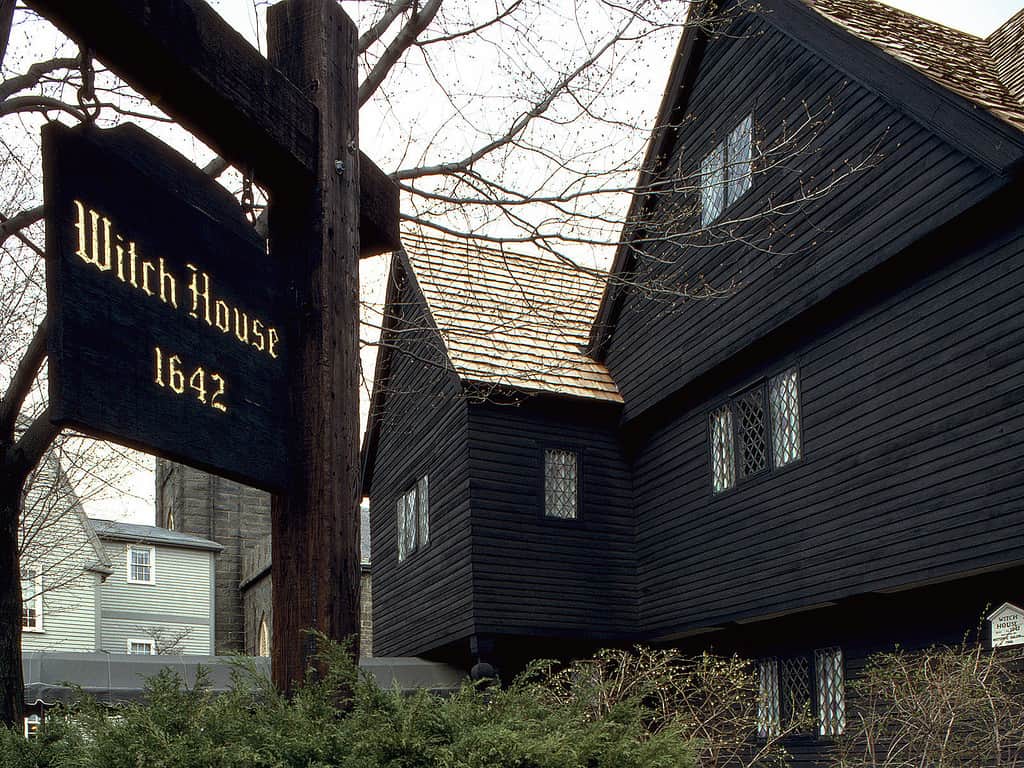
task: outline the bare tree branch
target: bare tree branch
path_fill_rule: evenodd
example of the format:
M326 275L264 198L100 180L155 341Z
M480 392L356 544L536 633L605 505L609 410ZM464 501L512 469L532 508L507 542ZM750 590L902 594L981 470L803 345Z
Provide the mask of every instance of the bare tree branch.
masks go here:
M75 58L54 58L46 61L36 63L31 66L25 74L8 78L0 84L0 99L6 99L16 93L37 86L44 77L50 73L62 69L76 69L79 65L79 60Z
M414 0L395 0L386 8L382 17L368 28L358 39L358 52L363 53L374 43L379 40L396 18L411 7Z
M358 103L361 107L381 85L393 67L399 60L404 52L414 44L418 36L424 31L441 7L442 0L429 0L422 9L413 13L410 19L391 43L360 85L358 91Z
M20 484L40 461L60 431L59 427L50 422L50 410L48 406L29 426L13 448L11 452L9 461L12 475Z
M2 66L5 57L10 35L14 10L16 4L16 0L0 0L0 66Z
M44 217L45 210L43 205L39 205L32 208L20 212L13 217L7 218L0 214L0 245L13 234L18 235L22 229L40 221Z
M0 404L0 443L13 434L17 417L23 403L29 393L47 352L47 323L45 319L38 327L25 353L19 363L15 373Z

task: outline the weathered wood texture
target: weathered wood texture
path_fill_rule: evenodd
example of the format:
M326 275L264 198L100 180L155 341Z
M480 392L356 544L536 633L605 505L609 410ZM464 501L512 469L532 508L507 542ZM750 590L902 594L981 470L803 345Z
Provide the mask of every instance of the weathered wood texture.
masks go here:
M821 302L841 286L895 254L933 227L970 207L1005 182L965 156L864 87L763 20L751 17L736 23L729 33L708 46L683 112L690 119L672 151L669 165L682 174L696 174L701 159L746 115L753 113L755 138L763 151L782 145L783 137L811 120L821 124L810 152L783 150L772 158L780 166L755 175L752 189L724 212L721 221L752 219L729 228L715 247L681 246L666 237L644 246L651 256L638 264L633 277L641 283L656 279L699 285L703 279L719 290L736 281L738 288L724 299L709 301L646 299L638 291L625 296L606 359L626 401L625 418L633 418L816 303ZM839 173L863 160L873 166L854 174L827 195L789 210L788 217L762 213L766 206L799 197L801 187L825 185ZM652 218L670 215L675 205L695 203L696 190L677 198L665 194Z
M291 427L288 440L291 482L289 491L272 500L274 620L273 633L273 676L278 687L287 691L302 677L315 643L302 632L315 628L333 639L358 638L359 573L358 336L359 174L356 51L357 30L333 0L288 0L272 7L267 15L270 60L306 91L320 111L318 146L337 148L336 153L320 152L310 184L272 190L270 217L270 254L289 265L294 293L292 347ZM343 172L335 170L336 159L344 164Z
M471 404L469 408L469 450L472 504L474 617L479 632L486 634L542 634L553 637L619 640L636 630L638 602L631 481L617 434L620 407L603 403L576 403L539 399L526 399L521 405ZM580 476L579 518L571 521L544 516L544 451L549 448L577 450Z
M773 657L782 659L798 655L813 658L814 649L841 647L843 653L848 729L857 728L857 700L849 683L860 677L872 654L900 649L913 653L937 644L957 646L966 638L973 643L984 616L1004 601L1019 602L1024 596L1021 586L1024 569L1017 568L996 573L973 576L908 592L866 596L803 614L729 627L718 632L676 641L682 651L699 653L711 647L716 653L754 659ZM827 768L830 738L804 734L786 741L792 756L791 768ZM812 710L816 708L816 693L812 674L811 687Z
M91 0L85 3L74 0L30 0L27 4L59 26L69 37L86 42L107 66L238 167L253 172L270 187L292 184L295 176L314 178L320 166L320 105L308 82L292 82L268 61L202 0ZM398 247L398 194L396 185L364 157L347 165L353 173L362 166L360 184L370 203L363 208L360 221L364 256ZM344 158L343 148L330 144L331 160Z
M415 280L407 278L406 262L395 259L388 289L392 311L380 352L384 359L375 384L380 395L371 418L381 418L370 489L373 553L374 655L423 654L473 634L473 589L471 565L470 490L466 402ZM429 479L429 543L398 562L396 501L424 475Z
M793 327L699 401L659 410L660 425L638 440L635 482L644 631L657 637L754 616L794 610L873 591L893 589L1023 562L1020 470L1024 433L1024 396L1018 384L1024 369L1024 323L1017 308L1024 299L1024 228L1008 215L1020 185L968 217L957 221L832 300L814 316ZM713 496L709 464L708 415L724 396L794 363L800 370L803 461L740 483L735 490Z
M47 203L47 284L49 315L49 393L52 420L90 433L214 471L263 488L281 488L285 481L286 359L292 340L282 334L283 266L267 257L265 244L248 223L230 193L173 150L130 123L107 130L50 123L43 130L45 195Z

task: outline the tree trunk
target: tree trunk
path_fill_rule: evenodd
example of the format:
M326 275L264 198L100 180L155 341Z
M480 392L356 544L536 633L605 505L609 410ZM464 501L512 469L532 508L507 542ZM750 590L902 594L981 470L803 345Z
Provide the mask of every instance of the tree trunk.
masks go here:
M21 500L21 484L11 477L0 475L0 723L20 727L24 709L24 686L21 655L22 623L22 607L18 536ZM2 462L4 456L0 455L0 473L5 473Z

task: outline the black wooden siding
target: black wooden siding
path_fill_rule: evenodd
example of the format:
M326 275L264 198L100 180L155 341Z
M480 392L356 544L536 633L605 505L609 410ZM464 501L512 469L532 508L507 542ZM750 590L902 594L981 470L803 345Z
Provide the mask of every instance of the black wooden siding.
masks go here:
M829 326L805 328L809 341L779 351L774 360L723 383L716 394L677 416L664 414L665 425L641 442L634 469L643 625L651 636L663 636L697 627L813 606L871 591L886 590L1024 561L1021 471L1024 467L1024 353L1020 344L1024 339L1024 226L1000 232L991 219L966 220L958 238L952 230L902 257L909 271L886 273L861 285L856 313ZM708 411L732 390L793 363L799 364L804 458L799 464L741 483L735 490L712 496L708 443ZM993 216L1006 218L1004 206L993 204Z
M724 220L756 216L737 232L758 242L758 249L733 239L710 248L669 242L652 243L646 248L669 268L650 260L637 266L640 282L656 277L693 285L704 279L715 289L738 283L729 297L712 301L669 301L632 296L625 298L606 360L626 401L624 414L628 420L648 410L670 394L899 251L923 233L982 199L1004 183L832 66L761 19L750 16L707 46L685 110L686 122L671 161L685 173L694 173L703 157L748 113L754 113L755 139L770 147L778 143L784 124L791 130L805 119L805 107L824 121L814 152L795 156L783 168L756 175L752 189L723 215ZM836 171L867 158L874 166L858 172L825 197L806 204L794 216L756 217L768 201L792 200L801 182L812 187L827 183ZM684 199L692 205L696 193Z
M611 639L636 630L637 605L633 515L629 472L617 437L618 405L553 403L537 398L515 407L488 403L469 406L470 465L472 494L474 613L481 633ZM580 449L582 473L580 515L578 520L556 520L543 517L543 452L546 447Z
M466 404L453 372L445 367L446 358L439 335L429 328L422 298L415 286L406 286L394 309L404 315L397 337L391 344L390 375L385 383L383 411L370 488L373 553L374 655L416 655L472 634L472 592L470 555L469 492ZM430 543L398 563L396 501L423 473L429 476Z

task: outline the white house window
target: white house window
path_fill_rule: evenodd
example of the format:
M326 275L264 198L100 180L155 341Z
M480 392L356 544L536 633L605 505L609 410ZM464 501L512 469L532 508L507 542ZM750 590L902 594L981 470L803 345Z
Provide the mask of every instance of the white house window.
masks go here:
M127 581L131 583L150 584L155 583L155 547L149 546L129 545L127 549Z
M733 451L733 426L732 413L729 406L725 405L712 413L710 426L711 432L711 452L713 489L716 493L733 487L735 483L735 465Z
M429 541L429 505L428 478L425 474L410 488L398 498L396 511L397 525L398 558L400 562L417 550L425 546Z
M748 115L731 130L725 140L719 143L703 157L700 168L701 216L702 226L707 226L716 220L727 207L737 200L751 188L753 172L753 130L752 115Z
M796 368L792 368L772 378L769 384L769 397L771 416L773 461L774 467L779 468L799 459L801 454L799 396L798 373Z
M32 568L21 569L22 613L22 630L32 632L43 632L43 602L42 573Z
M153 640L127 639L127 653L131 655L154 655L154 645Z
M844 687L843 656L841 648L834 648L815 650L816 685L817 693L817 715L819 735L826 736L840 736L845 730L845 696Z
M759 690L757 721L759 737L764 738L775 737L780 733L779 685L778 660L773 658L760 660L757 667Z
M578 456L576 451L565 449L547 449L544 454L545 466L545 516L562 519L576 519L578 515Z
M36 737L41 726L42 722L40 715L36 714L31 714L24 718L23 722L24 728L24 737L28 739Z

